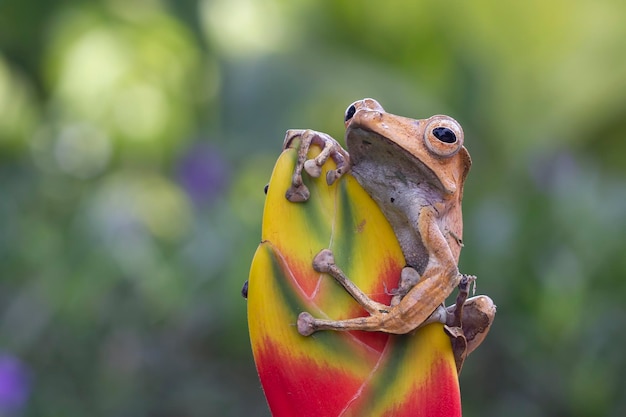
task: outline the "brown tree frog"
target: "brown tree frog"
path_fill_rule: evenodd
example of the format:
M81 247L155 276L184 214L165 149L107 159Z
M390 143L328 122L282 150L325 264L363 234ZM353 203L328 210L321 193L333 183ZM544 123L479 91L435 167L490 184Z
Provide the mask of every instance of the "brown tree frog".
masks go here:
M320 330L348 331L353 330L378 331L396 334L408 333L423 325L434 322L445 323L445 330L451 337L458 370L467 355L481 343L489 330L495 315L495 306L488 296L467 298L469 286L475 278L460 273L457 266L462 245L462 221L461 206L464 182L471 165L469 153L463 145L464 135L461 126L451 117L438 115L420 121L387 113L378 102L372 99L363 99L350 105L345 114L347 152L330 135L310 130L292 130L287 132L284 147L288 147L295 138L300 138L298 158L291 185L285 197L293 202L307 201L309 193L302 181L302 169L313 176L319 176L323 165L330 156L338 167L328 173L327 180L329 184L349 171L377 203L392 227L402 249L407 265L402 272L399 286L396 290L389 306L372 300L350 281L335 263L330 250L323 250L314 259L313 266L316 271L329 274L337 280L367 312L370 316L341 320L316 319L305 311L298 316L297 329L304 337ZM457 286L460 290L455 304L446 309L444 302ZM306 159L311 144L319 145L323 149L316 158Z

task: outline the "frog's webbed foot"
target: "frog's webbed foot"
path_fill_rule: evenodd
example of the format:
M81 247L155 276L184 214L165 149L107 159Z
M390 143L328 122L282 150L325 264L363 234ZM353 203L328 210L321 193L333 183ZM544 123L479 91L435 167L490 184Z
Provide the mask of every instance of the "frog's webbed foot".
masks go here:
M349 155L341 146L337 141L327 134L307 129L308 130L291 130L287 131L282 149L288 149L296 138L300 138L300 143L298 149L296 165L292 179L292 183L286 194L286 198L292 202L302 202L308 200L310 194L308 189L302 179L302 172L303 168L311 177L320 177L322 170L321 168L330 156L336 164L336 169L328 171L326 178L327 184L331 185L345 173L349 170ZM309 150L312 145L317 145L322 149L319 155L311 159L307 159Z
M496 311L496 307L492 300L487 296L484 295L468 298L470 284L477 278L470 276L464 275L459 286L459 293L455 304L446 309L447 317L444 328L445 331L451 339L457 370L460 374L465 358L480 345L487 335L495 316Z

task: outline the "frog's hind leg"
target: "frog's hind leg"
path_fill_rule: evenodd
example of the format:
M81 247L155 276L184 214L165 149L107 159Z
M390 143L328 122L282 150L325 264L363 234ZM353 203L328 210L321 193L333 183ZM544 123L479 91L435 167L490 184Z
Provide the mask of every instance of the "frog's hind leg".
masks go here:
M382 313L387 313L389 309L389 306L377 302L368 297L365 293L356 286L335 263L334 257L331 250L325 249L317 254L313 261L313 267L317 272L326 273L332 276L337 282L341 284L344 288L366 311L372 315L376 315Z

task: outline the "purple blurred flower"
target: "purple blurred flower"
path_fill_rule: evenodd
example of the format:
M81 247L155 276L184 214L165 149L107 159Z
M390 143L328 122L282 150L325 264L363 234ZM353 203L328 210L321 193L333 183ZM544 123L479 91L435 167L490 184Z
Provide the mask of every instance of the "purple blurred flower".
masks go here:
M6 354L0 354L0 416L11 415L17 414L26 405L30 390L30 379L28 370L24 364L17 358Z
M180 183L191 199L197 205L202 205L211 202L224 191L228 182L229 173L228 166L217 149L209 145L205 144L196 143L189 148L181 158L178 164L178 178Z

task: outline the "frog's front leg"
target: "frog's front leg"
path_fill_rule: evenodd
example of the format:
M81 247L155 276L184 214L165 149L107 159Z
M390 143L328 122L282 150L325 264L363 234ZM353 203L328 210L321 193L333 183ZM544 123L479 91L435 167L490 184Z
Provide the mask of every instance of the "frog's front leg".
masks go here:
M290 188L286 191L286 198L292 202L302 202L308 200L310 194L308 188L304 184L302 178L302 170L304 169L307 173L313 177L318 177L321 173L321 168L330 156L336 164L336 169L328 171L326 179L328 184L331 184L349 170L349 155L341 146L337 141L327 134L307 129L308 130L288 130L285 137L283 145L283 149L289 148L296 139L300 139L297 156L297 160ZM307 159L309 150L312 145L317 145L322 149L319 155L312 159Z
M331 250L326 249L317 254L313 261L313 267L317 272L326 273L332 276L370 315L365 317L343 320L333 320L317 319L305 311L298 316L297 327L300 334L307 336L317 331L322 330L348 331L353 330L376 331L401 334L406 333L417 327L410 323L403 323L397 319L397 310L393 305L388 306L374 301L355 285L335 263ZM411 268L407 267L402 271L401 283L414 280L419 278L419 274Z
M436 222L436 212L432 205L419 209L416 221L419 234L422 238L430 257L428 265L421 278L400 301L397 305L380 307L379 303L375 304L352 283L346 284L344 279L335 275L329 269L329 274L335 277L358 302L369 312L370 316L338 321L315 319L308 313L301 313L298 319L298 329L301 334L308 335L318 330L334 330L343 331L354 330L379 331L396 334L405 334L424 324L435 311L435 315L432 321L446 321L445 310L440 307L446 299L459 284L464 276L459 272L454 258L446 240ZM439 314L440 310L444 310L443 315Z

